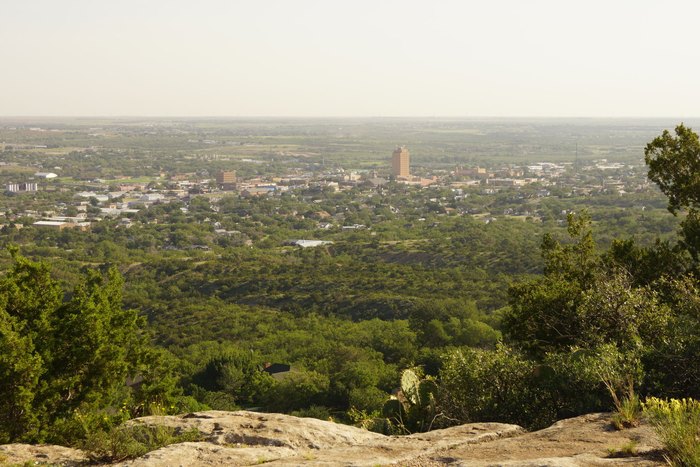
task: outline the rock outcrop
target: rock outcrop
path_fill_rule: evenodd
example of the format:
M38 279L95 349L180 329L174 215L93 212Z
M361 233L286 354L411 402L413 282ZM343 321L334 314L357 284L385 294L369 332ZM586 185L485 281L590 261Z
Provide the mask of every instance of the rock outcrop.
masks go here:
M7 445L0 445L0 465L7 465L9 466L29 464L34 465L48 464L47 465L75 466L87 463L88 457L85 453L79 450L61 446L49 445L5 444Z
M561 421L544 430L528 433L516 425L496 423L477 423L406 436L385 436L353 427L315 419L242 411L235 412L207 411L177 416L147 417L133 420L128 423L166 426L183 431L197 429L203 436L204 441L180 443L161 448L136 459L116 464L130 467L183 466L238 466L251 465L366 466L386 465L419 466L453 465L458 466L574 466L663 465L663 460L659 453L660 445L652 430L645 425L620 432L611 428L608 414L593 414ZM57 446L15 445L0 446L0 459L7 463L37 462L58 465L77 465L86 461L86 453ZM633 446L633 457L615 458L615 453L628 450Z

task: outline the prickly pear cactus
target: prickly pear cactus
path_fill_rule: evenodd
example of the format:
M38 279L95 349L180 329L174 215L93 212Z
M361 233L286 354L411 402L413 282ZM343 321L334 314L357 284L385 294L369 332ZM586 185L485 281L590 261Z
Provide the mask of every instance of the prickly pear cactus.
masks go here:
M407 369L403 371L401 379L401 389L405 398L413 405L421 405L419 390L421 380L415 371L411 369Z
M402 406L399 400L395 398L391 398L385 402L383 406L382 411L383 416L389 419L400 418L401 416Z
M419 431L424 431L430 428L437 412L436 401L438 386L434 380L427 378L421 378L419 370L407 369L402 372L401 381L401 390L398 397L393 397L384 404L382 413L389 423L394 426L398 433L409 433Z
M420 381L418 391L418 397L420 402L418 405L423 408L434 405L438 390L437 382L429 379L425 379Z

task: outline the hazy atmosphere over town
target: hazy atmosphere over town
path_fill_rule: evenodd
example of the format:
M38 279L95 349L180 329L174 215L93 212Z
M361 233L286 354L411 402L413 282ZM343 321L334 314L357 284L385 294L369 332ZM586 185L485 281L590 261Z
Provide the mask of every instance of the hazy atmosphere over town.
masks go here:
M646 465L700 466L700 52L696 35L700 4L689 1L434 1L171 1L3 0L0 5L0 444L1 465L280 465L531 466Z

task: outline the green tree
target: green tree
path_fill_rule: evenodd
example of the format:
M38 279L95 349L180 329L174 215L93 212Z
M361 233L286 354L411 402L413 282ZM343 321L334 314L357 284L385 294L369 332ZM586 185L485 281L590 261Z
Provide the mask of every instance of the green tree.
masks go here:
M682 124L675 127L675 137L666 130L645 147L645 160L649 168L648 177L659 186L662 192L668 196L668 210L675 215L683 209L687 210L688 214L681 224L682 245L690 252L696 262L700 259L700 141L697 134Z
M681 124L675 128L675 137L667 129L645 147L645 161L649 168L648 176L650 180L654 181L668 197L668 209L674 214L682 208L700 208L700 141L697 134L690 129Z
M27 433L35 433L39 422L33 407L35 392L39 382L39 378L42 373L42 361L40 356L36 354L32 339L26 335L22 335L22 325L20 321L8 313L4 306L0 314L0 443L6 443L19 439Z
M691 276L677 278L665 278L659 283L660 297L672 311L665 329L659 329L659 334L663 337L654 346L650 347L644 356L644 366L647 371L646 379L649 392L658 396L700 398L700 367L697 363L700 352L700 290L696 279Z
M578 308L584 297L584 291L588 289L594 281L599 262L590 230L590 219L585 213L580 217L569 216L569 234L572 241L564 245L549 235L544 236L541 249L545 265L544 276L514 285L509 289L511 309L504 316L503 327L506 338L532 353L541 356L546 352L559 350L577 344L583 331L582 322L578 315Z
M266 408L273 411L287 412L300 409L307 408L314 405L326 405L327 397L330 387L330 382L328 376L315 371L307 370L289 372L288 376L283 379L272 386L266 397L267 401Z
M0 281L0 397L2 408L0 418L0 442L23 441L65 440L72 435L60 432L73 430L78 425L90 430L81 414L134 402L126 385L127 378L136 376L140 371L148 345L138 314L132 310L124 310L121 305L122 278L114 268L105 275L90 270L73 292L70 300L64 300L62 288L51 276L46 264L32 262L18 255L15 250L13 267ZM76 436L86 434L77 429Z
M224 353L211 358L204 368L193 377L193 383L207 391L222 392L231 396L238 405L248 406L260 403L262 398L275 382L270 375L262 370L260 359L250 352L241 349L231 348Z

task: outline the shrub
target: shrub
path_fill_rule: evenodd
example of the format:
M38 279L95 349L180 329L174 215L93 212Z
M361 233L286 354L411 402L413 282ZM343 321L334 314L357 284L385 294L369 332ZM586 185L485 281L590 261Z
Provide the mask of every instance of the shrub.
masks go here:
M635 394L632 394L628 397L624 397L616 407L616 411L612 416L612 424L619 430L626 428L630 428L638 425L642 414L642 408L639 399Z
M676 399L666 400L650 397L643 404L644 413L654 427L664 446L668 462L675 466L700 466L700 402L692 399Z
M387 393L373 386L350 389L349 398L350 407L360 410L371 412L380 411L388 396Z
M615 344L603 344L592 350L595 355L590 366L594 374L606 388L614 404L615 412L612 417L612 423L618 429L629 428L638 425L641 414L641 407L635 391L635 385L639 383L644 375L638 353L633 351L623 352ZM579 353L587 354L587 351L579 351Z
M556 390L558 407L564 410L564 414L560 409L559 416L570 416L593 411L608 410L611 404L614 408L612 420L614 426L619 429L628 428L638 424L641 413L641 407L635 389L642 379L643 371L637 350L622 351L614 344L603 344L592 348L573 348L569 353L549 354L545 361L556 375L555 384L550 384L548 391Z
M634 440L630 440L629 442L625 444L618 448L611 448L607 449L609 458L619 458L634 457L638 455L638 449L637 451L638 442Z
M265 406L269 411L286 412L290 412L310 407L314 405L325 406L325 397L328 392L330 381L328 376L314 371L303 370L292 372L286 377L274 385L268 392L266 396Z
M544 388L548 383L538 372L538 365L518 352L504 345L498 345L495 351L464 348L453 351L447 354L440 374L441 382L439 389L439 410L449 419L459 423L482 421L494 421L518 424L528 428L540 428L550 425L555 419L556 413L550 396Z
M332 417L329 408L322 406L317 405L313 405L307 408L303 408L292 412L289 414L296 417L307 418L313 418L328 421L332 421Z
M82 443L81 448L88 451L90 457L93 461L108 462L118 462L139 457L149 452L171 444L192 441L198 441L203 439L201 433L195 428L180 433L174 428L170 427L135 424L119 426L109 430L100 430L93 433Z

